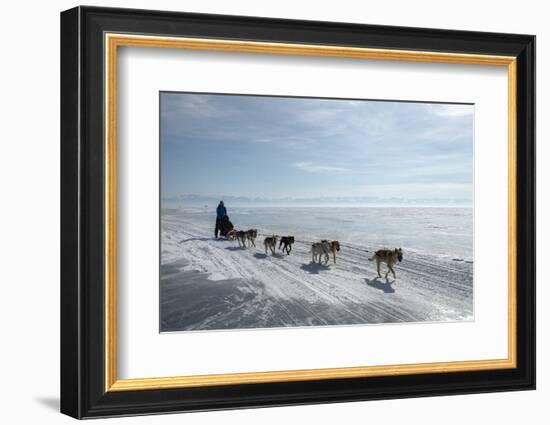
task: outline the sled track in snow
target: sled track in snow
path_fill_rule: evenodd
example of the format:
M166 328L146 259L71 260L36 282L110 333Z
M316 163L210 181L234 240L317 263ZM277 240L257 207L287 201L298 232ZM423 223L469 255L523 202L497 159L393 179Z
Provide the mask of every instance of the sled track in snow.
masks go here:
M403 262L394 267L398 278L377 278L376 263L368 261L369 253L381 247L360 246L343 242L337 255L337 264L333 264L332 257L327 265L311 263L310 240L298 235L290 256L278 251L276 255L265 255L262 238L258 237L255 248L240 248L237 241L218 240L211 238L212 229L182 218L172 219L169 215L162 220L161 309L161 331L329 325L344 325L407 322L473 320L472 263L405 251ZM267 229L258 229L262 235L272 235ZM383 277L387 267L381 265Z

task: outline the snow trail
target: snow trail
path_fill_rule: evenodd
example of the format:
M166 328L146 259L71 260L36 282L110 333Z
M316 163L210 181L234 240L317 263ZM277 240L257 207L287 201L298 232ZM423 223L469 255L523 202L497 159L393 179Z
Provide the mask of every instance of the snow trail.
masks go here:
M256 248L240 248L237 241L215 240L212 235L212 228L190 217L164 214L162 218L161 311L161 331L280 327L322 325L341 325L432 321L457 321L473 319L473 264L405 250L403 262L394 267L397 277L377 278L376 263L366 260L379 246L365 246L342 241L341 251L337 253L337 264L333 264L332 257L327 265L311 263L310 244L295 242L290 256L280 251L275 255L265 255L262 236L256 239ZM308 241L307 236L295 234L297 241ZM261 234L273 234L267 229L258 229ZM383 277L387 267L382 264L381 272Z

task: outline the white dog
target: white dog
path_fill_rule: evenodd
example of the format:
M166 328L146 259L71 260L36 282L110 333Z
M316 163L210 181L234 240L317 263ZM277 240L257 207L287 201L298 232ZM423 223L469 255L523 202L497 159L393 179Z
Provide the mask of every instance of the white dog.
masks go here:
M323 241L321 242L317 242L312 244L311 250L312 256L312 262L315 263L317 258L320 265L321 262L321 258L324 254L325 264L327 264L329 260L329 254L331 247L329 241Z

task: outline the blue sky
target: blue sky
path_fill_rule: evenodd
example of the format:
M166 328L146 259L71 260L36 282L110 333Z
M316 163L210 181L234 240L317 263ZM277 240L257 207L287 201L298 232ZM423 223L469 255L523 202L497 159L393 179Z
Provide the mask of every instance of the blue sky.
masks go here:
M463 105L278 97L200 94L163 92L160 96L161 108L161 189L163 198L194 194L215 197L241 196L255 198L321 198L340 197L390 199L410 202L416 199L430 199L434 203L471 204L473 176L473 141L474 105Z

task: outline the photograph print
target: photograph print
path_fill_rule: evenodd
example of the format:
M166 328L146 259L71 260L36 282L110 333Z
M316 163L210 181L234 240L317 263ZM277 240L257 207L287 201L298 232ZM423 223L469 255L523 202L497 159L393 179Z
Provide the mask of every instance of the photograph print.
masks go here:
M473 192L474 104L178 92L160 92L160 332L224 330L473 321Z

